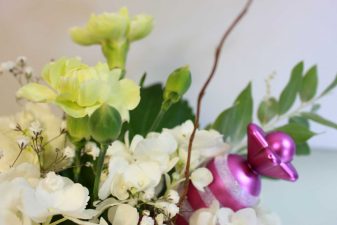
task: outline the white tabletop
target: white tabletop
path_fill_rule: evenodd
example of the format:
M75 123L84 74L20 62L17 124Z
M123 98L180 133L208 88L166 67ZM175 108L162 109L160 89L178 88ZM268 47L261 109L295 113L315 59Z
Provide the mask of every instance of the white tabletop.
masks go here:
M337 225L337 152L327 151L314 151L309 157L297 157L294 163L299 173L299 179L296 183L292 183L283 181L277 181L264 179L262 190L262 206L266 207L273 211L277 212L280 216L284 225Z

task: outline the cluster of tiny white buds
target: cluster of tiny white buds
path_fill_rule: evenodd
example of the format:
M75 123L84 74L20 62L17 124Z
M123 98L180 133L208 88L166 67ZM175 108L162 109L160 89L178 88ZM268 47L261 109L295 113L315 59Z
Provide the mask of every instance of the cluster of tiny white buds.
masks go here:
M26 83L27 83L33 80L38 82L38 78L34 77L33 74L33 69L29 66L27 64L27 58L22 56L20 56L14 61L10 61L4 62L0 64L0 75L1 75L5 73L9 73L13 75L18 81L21 85L23 84L22 80L25 79Z
M29 143L30 141L30 139L28 137L24 136L20 137L17 139L17 141L18 145L20 149L25 149Z

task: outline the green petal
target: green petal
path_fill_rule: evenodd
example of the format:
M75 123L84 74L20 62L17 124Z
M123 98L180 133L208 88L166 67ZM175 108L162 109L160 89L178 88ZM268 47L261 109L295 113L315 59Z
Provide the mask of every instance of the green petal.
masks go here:
M70 116L75 118L79 118L83 117L87 115L86 108L80 106L74 102L68 101L60 97L58 97L55 102L58 106L62 108L64 112Z
M153 25L153 17L152 17L148 15L138 15L131 21L129 35L128 33L128 37L130 41L134 41L139 40L145 37L152 31Z
M52 90L47 87L37 83L30 83L22 87L18 90L16 95L17 95L18 98L25 98L31 101L38 102L49 102L53 101L56 97L56 95Z
M91 45L99 43L96 39L93 38L91 34L90 34L86 28L76 27L70 29L70 35L72 39L75 43L77 43L81 45Z

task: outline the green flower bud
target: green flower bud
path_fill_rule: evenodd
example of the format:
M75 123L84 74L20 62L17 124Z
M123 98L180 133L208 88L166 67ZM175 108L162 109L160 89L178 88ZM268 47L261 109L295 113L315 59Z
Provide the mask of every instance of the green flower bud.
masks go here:
M122 125L122 121L121 117L119 113L115 108L105 104L100 107L90 116L89 121L89 129L92 137L97 141L101 143L104 143L115 140L119 135L121 130Z
M186 66L177 69L169 75L166 84L164 91L164 96L163 94L164 101L170 101L174 103L179 101L184 94L186 93L189 88L191 84L191 74L188 66Z
M88 125L89 117L87 116L80 118L76 118L69 116L68 115L66 119L67 125L67 129L68 133L70 136L74 141L79 141L83 139L88 139L90 136L89 127Z

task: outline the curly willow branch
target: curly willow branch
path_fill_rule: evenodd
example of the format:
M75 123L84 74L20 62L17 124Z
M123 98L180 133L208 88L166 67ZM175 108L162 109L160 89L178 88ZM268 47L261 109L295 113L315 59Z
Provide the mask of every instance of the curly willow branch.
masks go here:
M186 197L188 190L189 186L190 168L191 155L193 142L197 128L199 127L199 122L201 109L201 105L203 97L207 88L215 74L216 70L217 69L223 46L228 37L244 16L245 16L253 1L254 0L248 0L245 5L241 11L230 25L223 35L216 49L215 53L213 66L207 79L199 93L198 97L197 106L197 110L194 122L194 128L190 137L189 142L188 150L188 154L185 171L185 179L183 191L180 197L179 201L178 206L181 206Z

